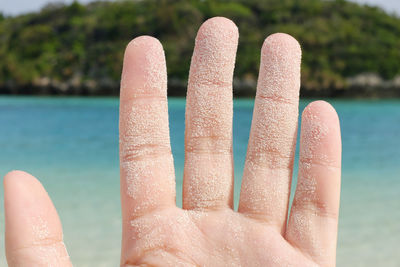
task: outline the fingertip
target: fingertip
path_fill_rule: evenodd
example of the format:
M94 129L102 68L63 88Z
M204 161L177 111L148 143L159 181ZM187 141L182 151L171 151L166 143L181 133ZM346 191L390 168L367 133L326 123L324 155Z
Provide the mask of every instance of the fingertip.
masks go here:
M30 187L40 185L41 187L41 184L35 177L28 173L20 170L12 170L5 175L3 180L3 184L6 191L13 188L20 187L25 187L29 188Z
M282 33L276 33L267 37L264 42L261 51L260 73L259 74L257 88L257 95L261 97L280 100L285 102L289 102L298 105L298 101L300 88L300 76L301 54L301 49L299 43L290 35Z
M11 170L13 171L9 171L4 177L4 180L8 180L12 178L13 177L25 176L29 175L29 174L23 171L19 170Z
M165 57L163 47L159 40L153 37L144 35L136 38L129 42L125 50L121 82L121 100L128 100L136 96L143 95L158 95L156 96L166 95L167 85L167 79Z
M18 170L13 170L6 174L3 179L4 187L4 203L6 214L15 212L15 210L20 209L31 207L33 205L37 205L34 203L39 203L43 201L47 201L49 198L47 192L44 188L40 181L30 174L26 172Z
M239 34L238 29L238 28L235 23L231 20L227 18L223 17L214 17L205 21L201 26L198 32L196 39L202 39L207 38L210 34L214 34L216 36L221 36L221 35L227 38L229 38L224 40L225 41L229 41L229 39L238 39Z
M333 106L324 101L314 101L305 108L302 115L301 136L300 158L303 160L310 160L327 165L340 168L341 164L341 139L339 118Z
M293 59L300 60L301 56L301 47L299 43L295 38L288 34L284 33L274 33L267 37L264 41L262 49L263 53L264 54L271 53L271 52L275 53L279 52L279 54L284 55L289 54Z
M274 33L270 35L264 40L263 47L267 49L267 48L272 49L278 49L282 47L287 47L291 48L295 51L301 52L301 47L298 41L292 36L288 34L284 33Z
M150 57L145 55L151 55L164 57L164 52L163 47L161 43L158 39L151 36L144 35L135 38L129 42L125 49L124 60L124 68L130 67L141 66L150 64L154 64L156 62L152 62Z
M226 17L217 16L208 19L204 22L200 28L200 30L211 27L215 28L219 28L224 29L231 30L234 32L238 32L238 28L234 22Z
M316 109L320 110L323 109L328 109L334 112L335 112L335 110L332 105L328 102L323 100L315 100L317 101L313 101L306 106L305 110L309 110Z
M142 35L135 38L130 41L126 47L125 52L125 57L128 56L133 56L137 54L137 53L141 53L143 49L159 49L163 50L163 47L161 43L157 38L150 36L146 35Z
M222 17L213 17L204 22L198 31L195 42L195 46L191 61L188 89L188 96L194 91L198 92L200 88L205 86L210 87L219 91L224 90L231 99L232 91L232 83L236 54L238 43L238 30L235 24L229 19Z
M339 124L339 118L337 113L334 107L329 103L325 101L321 100L317 100L312 102L306 106L306 107L303 111L302 116L303 118L310 117L317 117L321 119L322 120L326 121L332 125L333 124Z

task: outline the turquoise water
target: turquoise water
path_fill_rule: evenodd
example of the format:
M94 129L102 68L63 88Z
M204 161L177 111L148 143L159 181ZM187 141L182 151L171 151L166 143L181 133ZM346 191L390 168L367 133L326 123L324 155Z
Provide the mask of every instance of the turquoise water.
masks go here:
M118 100L114 98L67 98L1 97L0 102L0 172L1 176L12 169L20 169L30 172L41 180L52 198L63 222L65 241L75 266L114 266L118 265L120 242L119 172L118 163ZM341 122L343 142L343 166L341 208L338 251L338 266L398 266L400 259L398 251L398 242L400 232L400 101L336 101L330 101L338 111ZM240 183L251 120L253 105L252 100L236 100L234 114L234 145L236 185ZM175 158L178 191L181 191L184 154L184 115L185 103L183 99L169 99L172 150ZM3 234L0 234L0 266L5 265ZM0 227L4 231L4 221L2 208L0 218ZM301 101L301 111L309 101Z

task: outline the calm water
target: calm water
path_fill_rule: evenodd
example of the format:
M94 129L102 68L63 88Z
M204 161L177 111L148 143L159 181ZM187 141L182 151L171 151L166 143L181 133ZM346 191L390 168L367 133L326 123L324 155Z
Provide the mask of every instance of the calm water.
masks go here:
M115 266L119 263L120 227L118 149L118 100L109 98L20 98L2 97L0 101L0 172L1 176L12 169L20 169L30 172L41 180L52 198L63 222L65 242L75 266ZM343 167L341 209L338 252L338 266L399 266L398 242L400 233L400 101L331 101L339 114L341 120L343 143ZM236 185L240 183L251 120L253 105L252 100L237 100L235 104L234 123L234 145ZM184 118L185 103L183 99L169 99L170 111L171 139L176 168L178 192L181 191L183 166ZM3 234L0 234L0 266L5 265ZM0 228L4 230L3 210L0 212ZM309 101L301 101L301 111Z

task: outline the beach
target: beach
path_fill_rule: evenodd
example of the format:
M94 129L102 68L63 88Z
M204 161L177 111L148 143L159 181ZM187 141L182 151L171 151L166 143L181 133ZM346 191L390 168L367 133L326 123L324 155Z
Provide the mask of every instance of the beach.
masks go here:
M74 266L115 266L119 263L121 228L119 186L118 135L118 98L40 97L4 97L0 97L0 175L14 169L20 169L31 173L43 183L58 210L63 225L65 242ZM343 148L342 169L342 188L337 259L337 266L398 266L400 255L397 250L400 233L400 203L399 199L400 185L400 100L332 100L326 99L337 109L341 123ZM234 102L235 203L237 204L253 109L253 99L241 99ZM169 98L169 111L171 142L175 162L177 187L177 201L180 206L184 158L184 122L185 98ZM4 233L4 210L0 212L0 227ZM4 235L0 233L0 251L4 251ZM300 101L300 113L311 99ZM3 252L0 258L0 266L7 266ZM295 188L297 168L296 162L292 188Z

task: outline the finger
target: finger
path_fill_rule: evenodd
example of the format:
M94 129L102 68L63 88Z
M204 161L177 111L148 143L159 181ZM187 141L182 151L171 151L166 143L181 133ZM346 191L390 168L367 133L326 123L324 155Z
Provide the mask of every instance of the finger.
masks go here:
M175 204L175 189L173 160L170 146L168 121L166 65L162 46L158 40L152 37L142 36L133 40L128 46L125 53L121 86L120 109L120 153L121 175L121 189L123 209L125 218L131 218L161 207Z
M202 209L232 206L233 200L233 168L232 145L232 118L233 114L232 105L232 83L235 58L238 40L238 29L232 21L221 17L215 17L204 22L198 32L191 64L187 96L186 115L185 150L185 158L183 192L183 208L188 209Z
M335 266L337 231L338 216L340 192L341 141L340 134L340 127L338 117L333 107L323 101L317 101L310 104L303 112L302 119L300 149L299 176L294 199L290 215L286 237L288 241L305 253L307 253L321 266Z
M4 179L5 231L6 254L8 265L21 267L28 266L73 266L70 262L68 254L63 241L62 227L56 211L47 193L38 180L26 173L19 171L14 171L7 174Z
M169 136L167 94L167 79L165 58L162 46L157 39L147 36L141 36L130 42L125 51L121 85L120 100L120 159L122 212L123 224L123 250L132 238L131 220L158 209L175 206L175 186L173 160L171 152Z
M280 231L284 232L287 216L287 212L297 133L298 107L298 102L300 83L301 48L297 41L292 37L286 34L278 33L268 37L263 44L258 82L250 136L243 177L239 207L239 211L265 221L274 226Z

